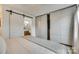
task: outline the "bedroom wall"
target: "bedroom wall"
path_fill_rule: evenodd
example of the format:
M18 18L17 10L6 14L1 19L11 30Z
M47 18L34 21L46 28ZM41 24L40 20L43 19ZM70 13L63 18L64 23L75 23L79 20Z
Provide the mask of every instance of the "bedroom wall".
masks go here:
M73 40L73 36L74 24L74 14L76 10L76 6L75 6L62 10L57 11L53 13L50 13L50 40L51 40L54 41L52 40L62 43L72 45Z
M79 53L79 5L77 5L77 11L76 11L74 19L75 19L74 22L75 29L74 30L74 44L73 45L74 53Z
M74 27L73 29L74 23L74 15L76 8L76 6L73 7L61 10L51 13L50 14L50 40L53 41L59 42L62 43L72 45L73 37L73 31ZM47 21L46 17L47 19L46 15L44 15L42 16L36 17L36 36L40 38L47 39Z

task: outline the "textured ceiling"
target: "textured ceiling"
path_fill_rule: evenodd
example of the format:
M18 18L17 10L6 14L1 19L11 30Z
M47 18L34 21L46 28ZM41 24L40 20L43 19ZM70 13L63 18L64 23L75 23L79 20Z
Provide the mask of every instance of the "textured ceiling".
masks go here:
M63 8L70 6L72 4L12 4L8 5L5 5L15 9L23 12L24 13L29 14L33 16L37 16L42 14L47 13L51 11L52 11Z

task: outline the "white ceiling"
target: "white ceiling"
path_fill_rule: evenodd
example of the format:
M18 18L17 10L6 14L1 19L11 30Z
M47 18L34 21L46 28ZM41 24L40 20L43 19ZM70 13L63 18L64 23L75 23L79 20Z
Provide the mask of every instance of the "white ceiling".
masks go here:
M50 13L48 12L52 11L63 8L70 6L72 4L12 4L8 5L5 6L8 6L17 10L22 11L22 12L33 16L37 16L45 13Z

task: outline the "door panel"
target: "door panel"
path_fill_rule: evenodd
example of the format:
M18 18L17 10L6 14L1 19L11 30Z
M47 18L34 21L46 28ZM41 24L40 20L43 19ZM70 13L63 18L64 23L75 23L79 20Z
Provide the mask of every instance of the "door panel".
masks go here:
M36 21L35 19L36 25L35 23L36 29L36 36L43 39L47 39L47 15L43 15L43 16L36 17Z

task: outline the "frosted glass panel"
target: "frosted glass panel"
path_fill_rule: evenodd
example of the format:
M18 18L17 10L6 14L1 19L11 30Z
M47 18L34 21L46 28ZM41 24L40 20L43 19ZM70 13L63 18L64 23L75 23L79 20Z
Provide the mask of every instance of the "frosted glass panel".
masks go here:
M42 15L44 16L36 17L35 23L37 24L35 24L36 28L36 36L43 39L47 39L47 15Z
M53 13L50 14L50 39L55 41L67 44L71 45L73 40L73 35L74 21L74 13L76 9L76 6L74 6L63 10L57 11Z

